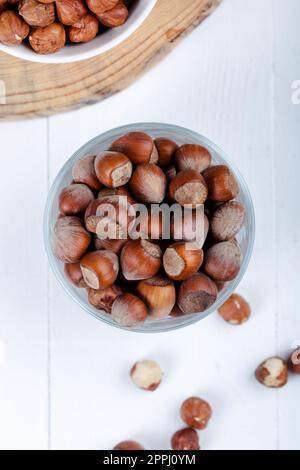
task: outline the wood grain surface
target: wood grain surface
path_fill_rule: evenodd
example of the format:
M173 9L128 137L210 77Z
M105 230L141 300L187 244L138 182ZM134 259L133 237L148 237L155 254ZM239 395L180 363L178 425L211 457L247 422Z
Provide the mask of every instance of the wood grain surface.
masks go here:
M39 64L17 59L4 53L0 53L0 79L5 84L6 92L6 103L0 106L0 119L13 119L30 118L49 115L97 102L123 89L131 83L143 72L159 60L173 48L179 38L195 27L217 7L221 0L159 0L152 13L142 26L127 40L110 51L97 57L84 61L63 65Z

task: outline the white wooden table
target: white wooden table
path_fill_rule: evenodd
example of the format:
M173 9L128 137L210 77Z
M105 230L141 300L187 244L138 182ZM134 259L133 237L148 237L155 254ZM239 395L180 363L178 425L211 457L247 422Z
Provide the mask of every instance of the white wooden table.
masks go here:
M300 248L299 193L300 155L299 151L300 109L300 92L292 89L300 78L300 0L225 0L217 12L180 44L173 53L127 90L99 104L67 114L32 121L0 123L1 161L0 207L1 221L0 256L0 447L30 449L109 449L118 441L129 438L139 440L149 449L168 449L171 434L182 426L178 413L181 400L195 393L212 403L214 415L208 428L200 436L202 449L300 449L299 427L300 415L299 399L300 377L295 375L284 389L277 391L266 389L256 382L253 373L258 363L272 354L288 355L294 343L300 343ZM87 140L109 128L136 121L171 122L191 128L209 137L227 152L243 172L252 192L257 215L257 238L252 262L239 290L253 305L253 317L244 327L231 327L215 315L187 329L154 336L131 334L106 326L81 311L61 289L49 269L43 246L42 231L43 208L49 187L57 172L68 157ZM128 376L129 368L139 358L155 358L165 370L163 385L153 394L147 394L135 388Z

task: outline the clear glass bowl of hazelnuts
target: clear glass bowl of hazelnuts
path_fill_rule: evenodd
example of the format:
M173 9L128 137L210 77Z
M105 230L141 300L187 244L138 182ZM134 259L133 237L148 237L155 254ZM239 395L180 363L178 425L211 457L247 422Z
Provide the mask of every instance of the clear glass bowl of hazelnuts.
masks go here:
M167 124L147 123L129 125L109 131L93 139L77 151L66 163L57 176L48 196L44 219L45 246L52 269L64 289L86 311L104 322L117 327L139 332L162 332L190 325L202 319L219 308L237 287L247 268L253 248L255 229L254 211L250 194L244 179L222 150L201 135L187 129Z

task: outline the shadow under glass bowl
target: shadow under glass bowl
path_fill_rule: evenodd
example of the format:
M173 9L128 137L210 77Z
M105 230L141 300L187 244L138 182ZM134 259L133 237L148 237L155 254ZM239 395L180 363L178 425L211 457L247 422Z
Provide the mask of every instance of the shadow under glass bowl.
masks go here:
M138 123L116 128L96 137L83 146L67 161L58 174L50 190L46 204L44 216L44 242L50 265L56 277L64 289L84 310L100 320L112 326L130 331L150 333L164 332L188 326L206 317L217 310L235 290L242 279L248 266L253 248L255 233L255 220L253 204L248 188L242 176L236 167L228 158L226 154L208 139L193 131L173 125L156 123ZM124 134L133 131L143 131L149 133L153 138L166 137L175 141L180 145L187 143L191 143L203 145L211 152L214 164L225 164L230 167L239 182L240 190L236 200L244 204L246 210L246 214L244 226L236 237L241 247L243 258L241 269L237 277L226 285L219 295L215 303L204 312L177 317L169 317L158 320L148 320L142 325L131 328L125 328L118 325L113 321L110 315L96 309L89 304L85 289L79 289L68 281L64 273L64 264L54 257L51 245L51 236L58 214L58 198L62 189L72 181L72 168L75 161L86 154L94 154L108 149L112 142Z

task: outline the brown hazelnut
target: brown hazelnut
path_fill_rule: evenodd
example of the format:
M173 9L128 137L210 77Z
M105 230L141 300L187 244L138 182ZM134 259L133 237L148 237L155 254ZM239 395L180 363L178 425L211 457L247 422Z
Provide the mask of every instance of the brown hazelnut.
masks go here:
M148 308L150 316L154 319L164 318L169 315L173 308L175 304L176 300L176 291L173 282L166 278L162 276L157 276L150 279L140 281L137 287L137 291L139 295L146 304Z
M93 155L86 155L76 161L73 167L72 174L73 179L77 183L83 183L89 186L92 190L97 191L101 188L101 184L96 175L94 166L94 162L96 157Z
M210 153L207 149L202 146L194 144L185 144L180 147L176 152L175 161L177 169L180 171L191 169L201 173L205 170L211 165L212 157Z
M191 450L198 450L200 449L199 442L199 438L197 433L194 429L190 428L185 428L176 432L172 437L171 442L171 446L173 450L182 450L186 451Z
M259 382L267 387L272 388L280 388L284 386L288 381L288 366L286 362L282 358L278 357L271 357L265 361L256 369L255 376Z
M80 263L76 263L71 263L65 264L64 269L64 271L67 277L75 286L79 288L83 288L87 287L84 281L81 269L80 267Z
M121 137L112 143L110 150L118 152L125 153L131 161L131 162L135 164L152 163L156 163L158 160L158 154L152 138L148 135L144 133L140 132L131 132Z
M123 1L119 1L113 8L109 10L99 14L97 16L99 20L103 25L107 27L112 28L118 27L124 24L128 17L129 13L128 9Z
M94 196L90 188L83 184L72 184L62 190L59 197L59 209L61 214L68 215L75 215L81 213L85 211L90 202L94 200Z
M129 159L126 155L118 152L107 151L99 154L96 158L94 163L95 167L96 174L100 182L105 186L109 188L114 188L122 186L126 184L130 180L132 173L132 164Z
M144 390L149 391L155 391L160 384L163 376L163 373L158 363L154 361L150 360L143 360L135 363L130 372L131 378L135 385Z
M134 295L130 293L126 293L117 297L112 306L112 310L111 314L114 321L118 324L124 327L133 327L141 324L145 322L148 313L147 308L143 301Z
M89 303L97 309L102 310L108 314L111 314L112 307L113 303L118 296L122 294L121 288L116 285L112 285L104 289L88 289L88 297Z
M135 441L131 441L125 441L121 442L114 447L113 450L129 451L133 450L134 451L140 451L144 450L144 447L142 445Z
M76 23L85 16L88 12L84 1L82 0L56 0L56 9L59 20L62 24L67 25L72 25Z
M55 10L54 3L42 3L38 1L34 0L21 0L18 7L19 13L28 24L35 27L43 27L47 26L51 24L55 21Z
M216 281L227 282L233 280L237 275L239 273L242 261L242 256L240 248L236 241L232 240L215 244L206 251L203 265L203 269L206 274Z
M177 281L182 281L186 280L196 273L200 268L203 261L203 251L197 248L196 244L185 242L178 242L171 245L165 252L163 258L163 263L164 269L170 279Z
M245 217L245 208L243 204L233 201L231 201L224 204L219 205L213 213L210 220L210 231L213 238L218 241L224 241L232 239L239 232L243 225Z
M119 1L120 0L86 0L86 1L88 8L96 14L100 14L104 12L113 8Z
M162 253L160 248L158 245L146 240L129 240L122 249L120 260L123 274L126 280L135 281L147 279L155 276L158 272L160 270Z
M75 263L79 261L86 252L89 246L91 238L90 234L85 229L80 219L76 217L71 217L68 216L64 217L60 217L55 224L52 235L52 243L54 255L60 260L69 263Z
M62 24L58 23L53 23L45 27L40 27L34 30L32 30L29 36L29 40L30 44L34 51L40 54L47 54L54 53L61 49L65 45L66 39L66 35L65 30Z
M227 166L223 165L216 165L209 168L202 174L207 184L208 188L208 196L210 200L217 202L226 202L236 197L239 191L239 187L236 179L233 173Z
M182 405L180 411L181 417L184 422L189 426L196 429L203 429L207 427L208 422L210 419L212 414L212 410L208 402L197 397L192 397L185 400Z
M100 250L102 249L111 251L115 253L115 254L119 254L121 251L123 247L128 240L127 239L115 240L105 239L103 240L99 239L97 235L95 235L94 242L94 243L96 250Z
M208 193L207 186L205 181L201 174L194 170L186 170L179 173L171 180L169 188L169 195L171 199L175 201L182 206L187 205L191 205L193 209L198 205L202 204L206 201Z
M138 165L133 174L129 185L134 197L138 199L140 202L147 203L161 203L164 199L166 194L167 184L166 176L165 175L161 168L154 164L142 164Z
M173 219L171 223L171 235L174 240L181 240L195 243L200 250L203 246L207 237L208 232L209 228L209 222L207 216L203 213L198 215L196 211L190 210L192 211L185 211L184 216L179 220Z
M251 314L251 310L250 306L246 300L241 296L235 293L229 297L229 298L218 310L218 312L224 320L233 325L240 325L246 322L249 318Z
M23 40L28 36L30 29L23 19L14 11L6 10L1 13L0 18L0 42L8 46L12 46L16 45L21 44Z
M78 21L72 25L68 29L68 36L70 41L74 43L85 43L90 41L95 38L99 30L99 23L96 17L92 14L87 14Z
M158 163L160 167L165 168L170 166L173 158L177 149L178 149L178 145L173 141L169 139L165 138L157 138L154 142L156 146L158 153L159 156Z
M291 354L290 359L290 367L291 371L297 374L300 374L300 347L299 347Z
M99 290L100 289L104 289L114 284L118 275L119 265L118 258L115 253L105 250L99 250L87 254L81 259L80 264L84 280L88 287Z
M197 273L189 279L181 284L178 295L178 304L180 308L184 314L190 314L195 313L202 312L206 310L213 305L217 298L218 292L217 287L213 281L208 277L201 273Z

